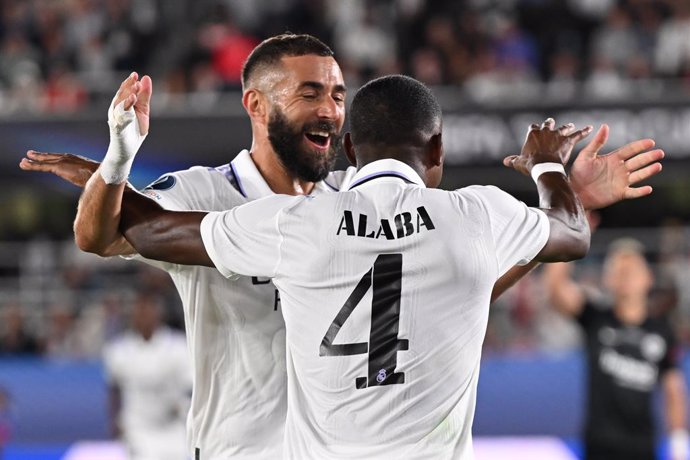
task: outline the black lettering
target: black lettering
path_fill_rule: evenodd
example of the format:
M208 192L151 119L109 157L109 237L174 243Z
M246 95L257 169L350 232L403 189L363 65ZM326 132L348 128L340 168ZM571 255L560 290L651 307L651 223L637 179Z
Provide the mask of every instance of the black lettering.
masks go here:
M420 232L421 227L425 227L429 230L436 229L434 225L430 218L430 217L425 208L422 206L417 208L417 232Z
M415 228L411 223L411 214L408 212L404 212L395 216L395 221L397 232L397 238L402 238L410 235L415 232Z
M395 239L390 224L387 219L381 219L380 224L380 226L376 235L377 240L383 232L384 236L385 234L386 239L390 240Z
M341 220L339 228L336 235L340 235L341 231L345 230L348 235L355 236L354 228L354 224L352 215L351 211L345 210L343 214L343 218Z
M361 237L365 237L366 236L367 216L363 214L360 214L359 217L358 227L358 231L357 236Z

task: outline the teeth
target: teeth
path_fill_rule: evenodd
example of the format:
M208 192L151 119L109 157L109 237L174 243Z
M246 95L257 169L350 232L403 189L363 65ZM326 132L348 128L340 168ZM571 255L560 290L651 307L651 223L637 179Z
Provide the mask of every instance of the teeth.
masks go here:
M311 131L313 132L309 132L309 134L324 137L329 137L330 134L328 132L322 131Z

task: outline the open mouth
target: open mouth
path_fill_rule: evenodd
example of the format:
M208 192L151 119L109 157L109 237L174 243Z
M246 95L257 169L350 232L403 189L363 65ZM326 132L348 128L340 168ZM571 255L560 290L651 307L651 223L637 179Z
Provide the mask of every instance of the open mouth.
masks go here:
M324 149L329 147L330 141L330 133L323 131L313 131L305 133L305 136L309 142L310 142L320 149Z

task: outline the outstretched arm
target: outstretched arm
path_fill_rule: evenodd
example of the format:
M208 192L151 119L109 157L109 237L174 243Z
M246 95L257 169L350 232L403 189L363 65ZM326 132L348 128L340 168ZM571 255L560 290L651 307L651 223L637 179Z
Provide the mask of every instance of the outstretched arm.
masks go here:
M529 130L520 155L506 158L505 163L520 172L532 176L536 183L539 195L540 206L549 219L550 230L549 237L544 247L534 259L541 262L568 261L584 257L589 249L590 235L584 209L572 188L562 165L567 162L574 146L591 132L591 126L577 131L571 123L554 130L555 121L550 117L541 125L533 124Z
M110 107L108 117L111 134L111 141L105 160L87 182L79 202L77 214L74 224L75 240L80 249L105 256L133 252L131 247L124 239L118 229L119 225L123 194L127 185L126 180L134 155L140 146L149 129L150 100L152 93L152 81L147 75L140 80L134 71L121 85Z
M574 162L570 171L571 186L577 194L585 210L592 210L605 207L626 199L634 199L649 195L653 191L651 186L632 187L635 185L659 173L663 169L660 160L665 156L661 149L653 149L655 142L651 139L636 140L604 155L598 155L608 139L609 127L604 123L590 142L580 152ZM526 265L513 267L495 283L491 298L492 302L538 265L539 261L533 261Z

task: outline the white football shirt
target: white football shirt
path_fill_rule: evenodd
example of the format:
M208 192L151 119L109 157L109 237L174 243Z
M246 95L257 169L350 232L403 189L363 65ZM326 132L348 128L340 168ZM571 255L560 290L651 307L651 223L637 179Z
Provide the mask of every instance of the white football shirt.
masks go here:
M355 176L348 191L315 197L274 196L222 213L211 213L202 220L201 231L206 249L220 272L229 277L236 273L271 277L279 290L287 329L288 409L286 428L286 454L290 459L361 458L472 459L471 432L482 343L485 333L492 289L497 279L514 265L527 263L544 247L551 228L544 212L527 206L495 187L473 186L451 192L425 188L419 176L409 166L394 160L381 160L364 166Z
M188 407L188 398L192 389L191 366L186 340L183 334L161 326L148 341L137 333L130 330L104 347L103 357L106 380L111 384L116 384L120 389L122 409L118 417L124 440L133 459L157 459L185 460L189 452L185 440L185 417Z
M286 408L285 326L276 289L269 279L249 276L228 280L212 268L181 265L143 259L137 258L165 270L170 274L182 300L187 338L193 361L194 388L187 426L191 458L210 460L233 458L263 459L281 457ZM244 149L229 165L213 168L199 166L164 175L144 190L144 194L158 202L164 209L218 211L227 210L273 193L255 165L249 152ZM326 180L315 185L314 194L334 192L354 175L354 167L346 171L332 172Z

